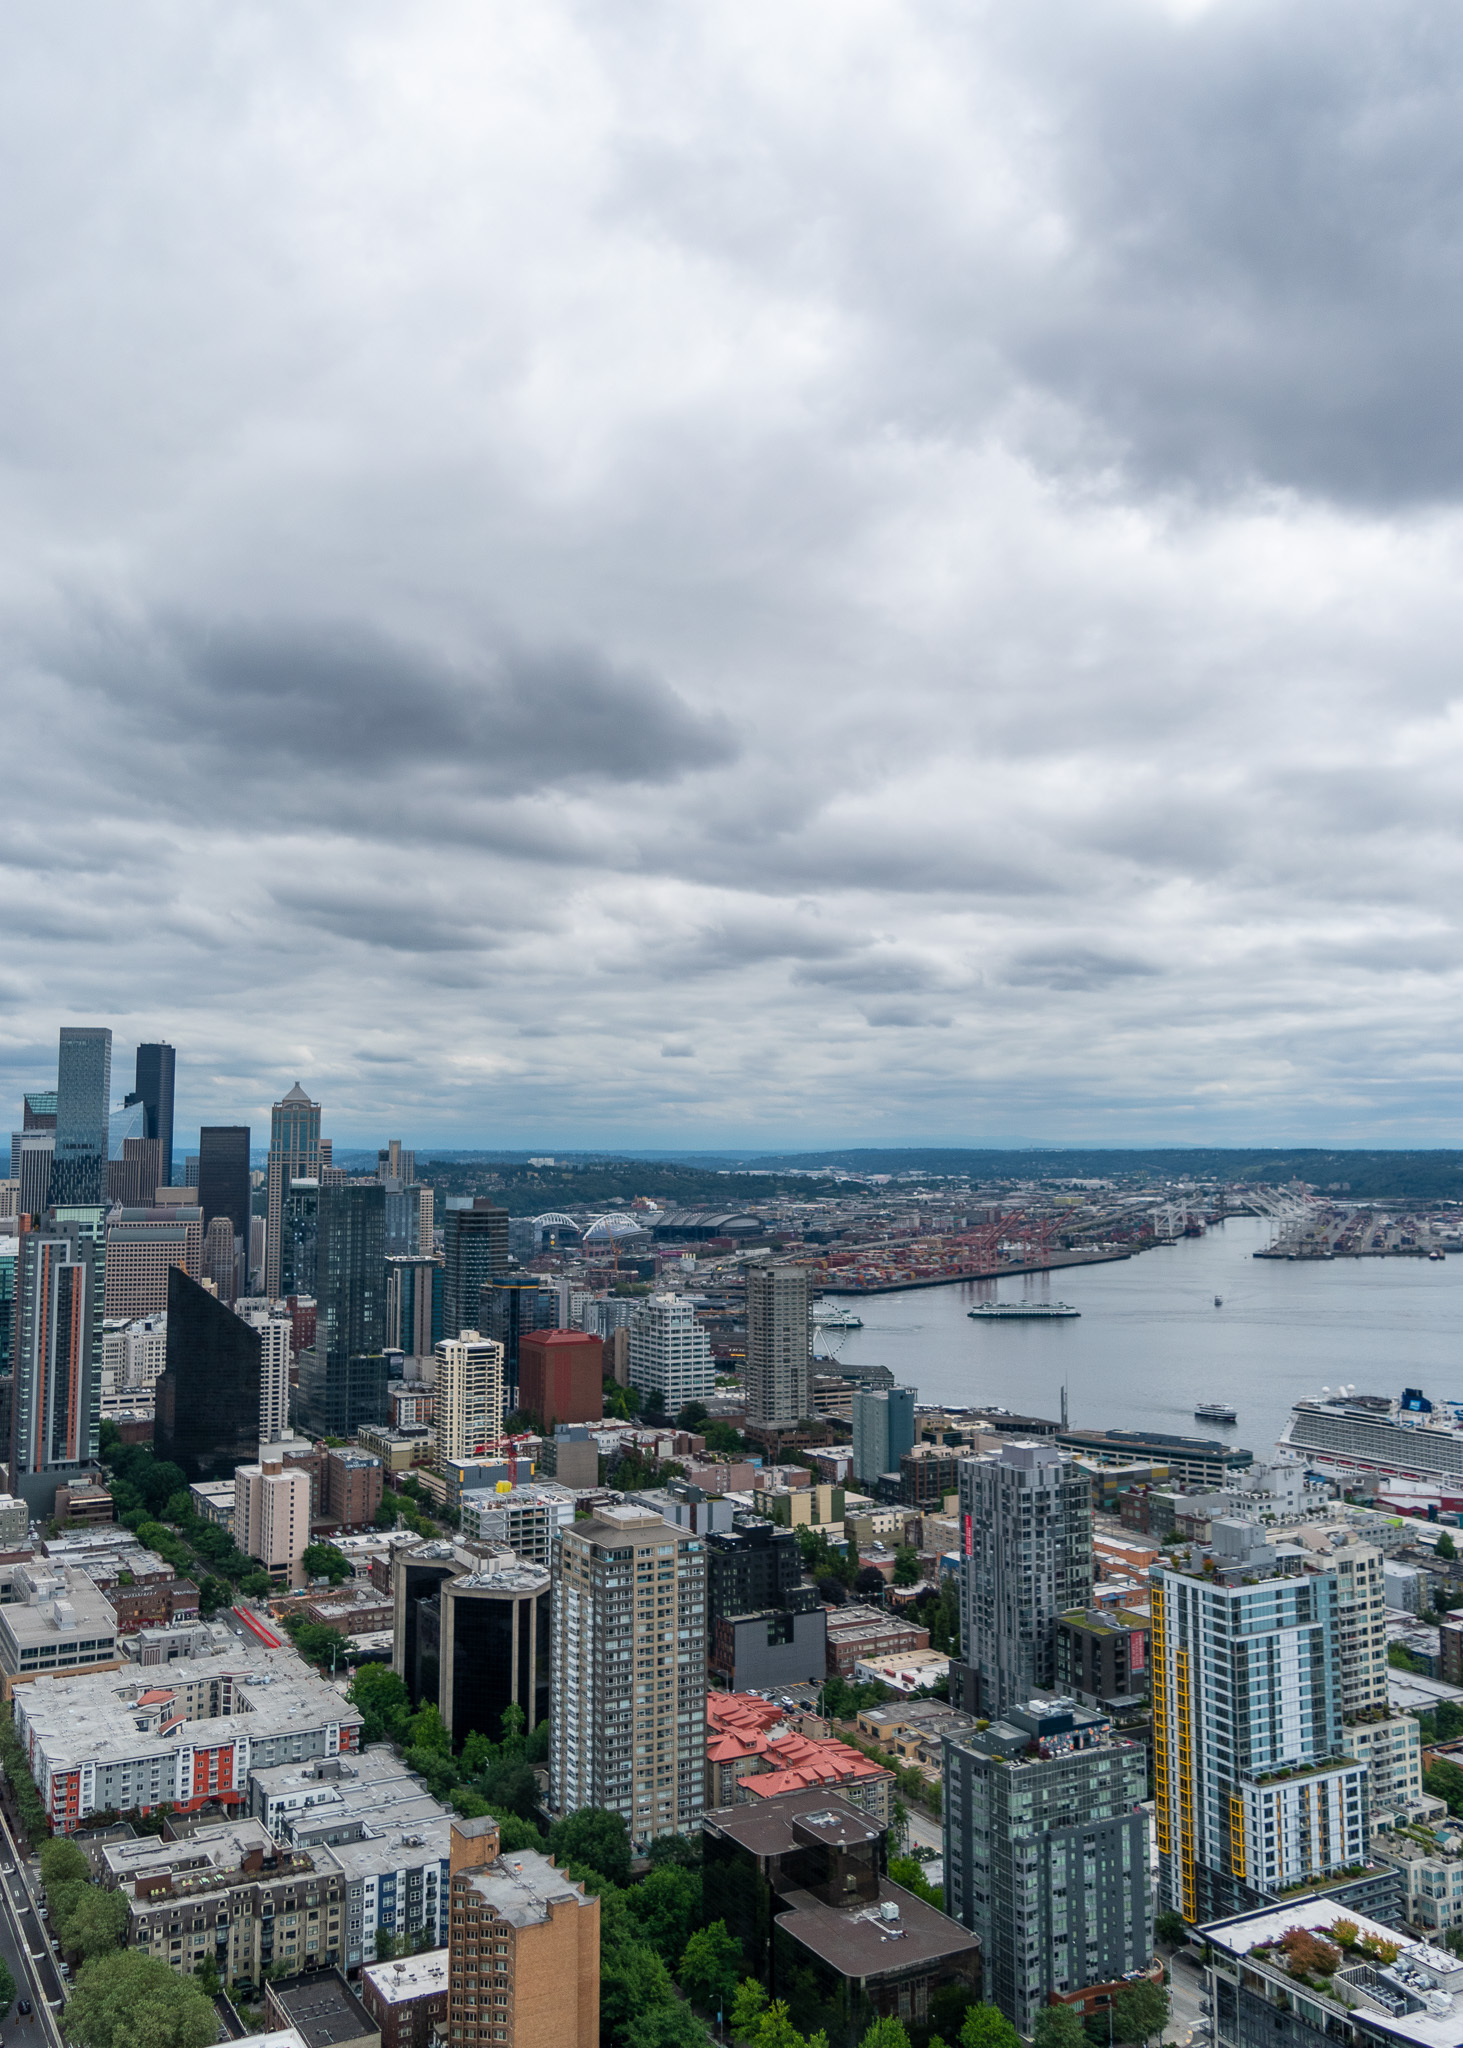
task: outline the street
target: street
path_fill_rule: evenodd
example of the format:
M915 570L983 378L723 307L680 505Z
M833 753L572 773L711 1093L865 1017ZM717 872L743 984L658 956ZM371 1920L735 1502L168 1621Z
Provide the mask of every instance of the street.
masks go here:
M32 1872L18 1850L6 1818L0 1813L0 1862L11 1867L14 1875L0 1877L5 1909L0 1915L0 1954L13 1974L18 1998L29 1998L35 2010L28 2020L13 2008L4 2026L18 2030L17 2039L47 2048L64 2048L53 2000L59 2005L63 1991L56 1961L49 1948L48 1924L36 1910L41 1898L38 1871ZM32 1959L32 1949L44 1951L39 1959Z
M1194 2030L1202 2022L1207 2022L1209 2016L1201 2012L1200 1999L1207 1996L1205 1975L1201 1969L1182 1960L1181 1953L1168 1957L1171 1980L1169 1987L1171 2014L1164 2036L1166 2042L1182 2044L1194 2043L1194 2048L1213 2037L1207 2034L1196 2035Z

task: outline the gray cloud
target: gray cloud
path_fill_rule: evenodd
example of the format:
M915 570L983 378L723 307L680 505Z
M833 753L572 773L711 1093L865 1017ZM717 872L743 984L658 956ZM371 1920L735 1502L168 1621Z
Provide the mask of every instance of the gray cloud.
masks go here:
M120 1045L166 1033L183 1053L184 1115L256 1123L296 1075L322 1097L335 1135L546 1144L1152 1133L1450 1141L1460 1120L1455 1022L1463 995L1463 515L1455 406L1463 28L1433 0L1402 14L1319 0L1039 0L1027 10L802 15L782 7L589 11L565 0L491 23L463 0L315 18L265 0L243 34L206 15L82 4L64 23L26 6L0 22L0 188L26 199L0 214L0 705L6 764L0 820L0 1081L43 1081L59 1022L110 1020Z

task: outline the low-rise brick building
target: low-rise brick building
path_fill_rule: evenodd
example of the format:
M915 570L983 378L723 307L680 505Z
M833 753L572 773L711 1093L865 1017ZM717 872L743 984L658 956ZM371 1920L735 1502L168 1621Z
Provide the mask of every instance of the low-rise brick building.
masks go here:
M429 2048L435 2034L445 2034L447 2026L449 1949L435 1949L407 1959L365 1967L361 1972L360 1993L363 2006L382 2034L382 2048Z
M849 1680L856 1664L862 1658L902 1655L929 1646L929 1631L862 1603L829 1609L827 1619L827 1672Z

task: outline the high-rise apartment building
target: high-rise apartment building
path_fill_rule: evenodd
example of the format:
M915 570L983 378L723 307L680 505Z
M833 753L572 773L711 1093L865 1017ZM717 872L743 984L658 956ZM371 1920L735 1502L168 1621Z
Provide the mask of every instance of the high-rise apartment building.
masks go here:
M443 1261L431 1254L386 1259L385 1338L387 1349L400 1350L409 1358L425 1359L433 1356L436 1344L443 1335Z
M171 1185L173 1173L175 1050L169 1043L140 1044L136 1051L134 1093L141 1098L145 1112L145 1137L158 1141L160 1184Z
M243 1270L248 1253L251 1207L250 1131L248 1126L211 1126L200 1129L198 1192L204 1215L205 1232L220 1215L228 1219L237 1247L240 1272L233 1293L246 1291L248 1274Z
M450 1936L446 2038L464 2048L599 2048L600 1903L541 1853L526 1850L500 1856L498 1821L489 1816L452 1822L450 1858Z
M650 1405L657 1396L666 1413L672 1417L690 1400L704 1401L715 1390L715 1370L709 1337L697 1318L694 1303L683 1295L667 1293L650 1296L640 1303L629 1327L629 1379Z
M1219 1546L1208 1570L1155 1566L1151 1580L1154 1769L1161 1901L1193 1925L1249 1910L1289 1887L1332 1877L1367 1860L1366 1765L1343 1754L1337 1575L1333 1569L1282 1576L1254 1528L1215 1522Z
M1114 1985L1152 1960L1145 1745L1114 1736L1108 1718L1062 1699L1040 1699L1012 1709L985 1728L944 1739L943 1821L946 1911L981 1938L983 1993L1027 2039L1052 1998L1094 1985Z
M61 1027L58 1058L56 1128L50 1195L51 1204L97 1205L107 1200L108 1124L111 1085L112 1033L106 1027Z
M100 1311L96 1282L97 1246L86 1229L76 1222L59 1222L21 1233L18 1241L13 1355L11 1489L41 1518L51 1514L58 1485L72 1482L93 1465L98 1451L100 1412Z
M1367 1802L1370 1830L1383 1832L1428 1818L1435 1806L1422 1787L1421 1728L1411 1713L1393 1711L1389 1702L1383 1557L1378 1548L1357 1540L1351 1530L1335 1530L1329 1535L1334 1548L1318 1553L1317 1564L1334 1570L1337 1582L1337 1630L1344 1752L1367 1764Z
M1090 1605L1093 1575L1090 1479L1053 1444L1016 1442L987 1455L961 1462L959 1479L962 1549L961 1598L961 1655L975 1676L976 1697L962 1703L993 1719L1040 1691L1051 1691L1055 1682L1056 1628L1059 1616Z
M554 1560L550 1805L560 1813L595 1805L623 1814L633 1841L642 1846L663 1835L696 1833L704 1806L706 1657L705 1652L706 1569L704 1540L670 1526L651 1509L628 1505L607 1507L562 1531Z
M854 1476L867 1487L887 1473L899 1474L901 1458L914 1446L916 1389L906 1386L887 1388L855 1388L851 1399Z
M293 1319L288 1309L269 1302L263 1296L237 1302L236 1312L258 1336L260 1345L259 1414L257 1440L261 1446L277 1442L290 1435L289 1416L290 1370L293 1354Z
M445 1472L448 1460L494 1454L500 1445L504 1413L503 1346L470 1328L456 1336L444 1338L435 1346L436 1384L434 1395L434 1424L438 1470Z
M317 1434L351 1436L361 1424L386 1422L384 1205L384 1191L378 1182L321 1185L318 1196L316 1344L300 1365L300 1411L306 1426Z
M809 1279L806 1269L787 1265L754 1265L746 1269L746 1375L749 1423L755 1428L791 1428L812 1413L811 1333Z
M259 1332L201 1284L175 1266L168 1275L166 1365L156 1384L155 1450L159 1457L179 1464L190 1482L208 1478L231 1478L237 1466L258 1454L261 1405L261 1340Z
M320 1169L320 1109L296 1083L272 1109L270 1147L267 1170L265 1272L265 1294L275 1300L287 1292L281 1285L281 1224L284 1201L291 1182L298 1179L318 1180Z
M258 1462L238 1465L235 1472L234 1540L240 1550L259 1561L269 1573L291 1587L303 1582L302 1558L309 1541L310 1507L310 1473L301 1465L287 1465L277 1458L262 1457Z
M448 1336L468 1327L479 1328L480 1289L508 1273L508 1213L485 1197L474 1197L471 1207L448 1207L444 1217L444 1329Z

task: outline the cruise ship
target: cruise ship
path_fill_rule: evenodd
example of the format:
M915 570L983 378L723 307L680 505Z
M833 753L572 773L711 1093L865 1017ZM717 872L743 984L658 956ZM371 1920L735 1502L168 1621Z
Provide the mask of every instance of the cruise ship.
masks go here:
M1297 1401L1278 1446L1301 1456L1314 1471L1345 1484L1365 1473L1463 1489L1463 1403L1428 1400L1420 1389L1405 1388L1399 1398L1357 1392L1354 1387L1343 1387L1334 1392L1323 1387L1319 1398Z

